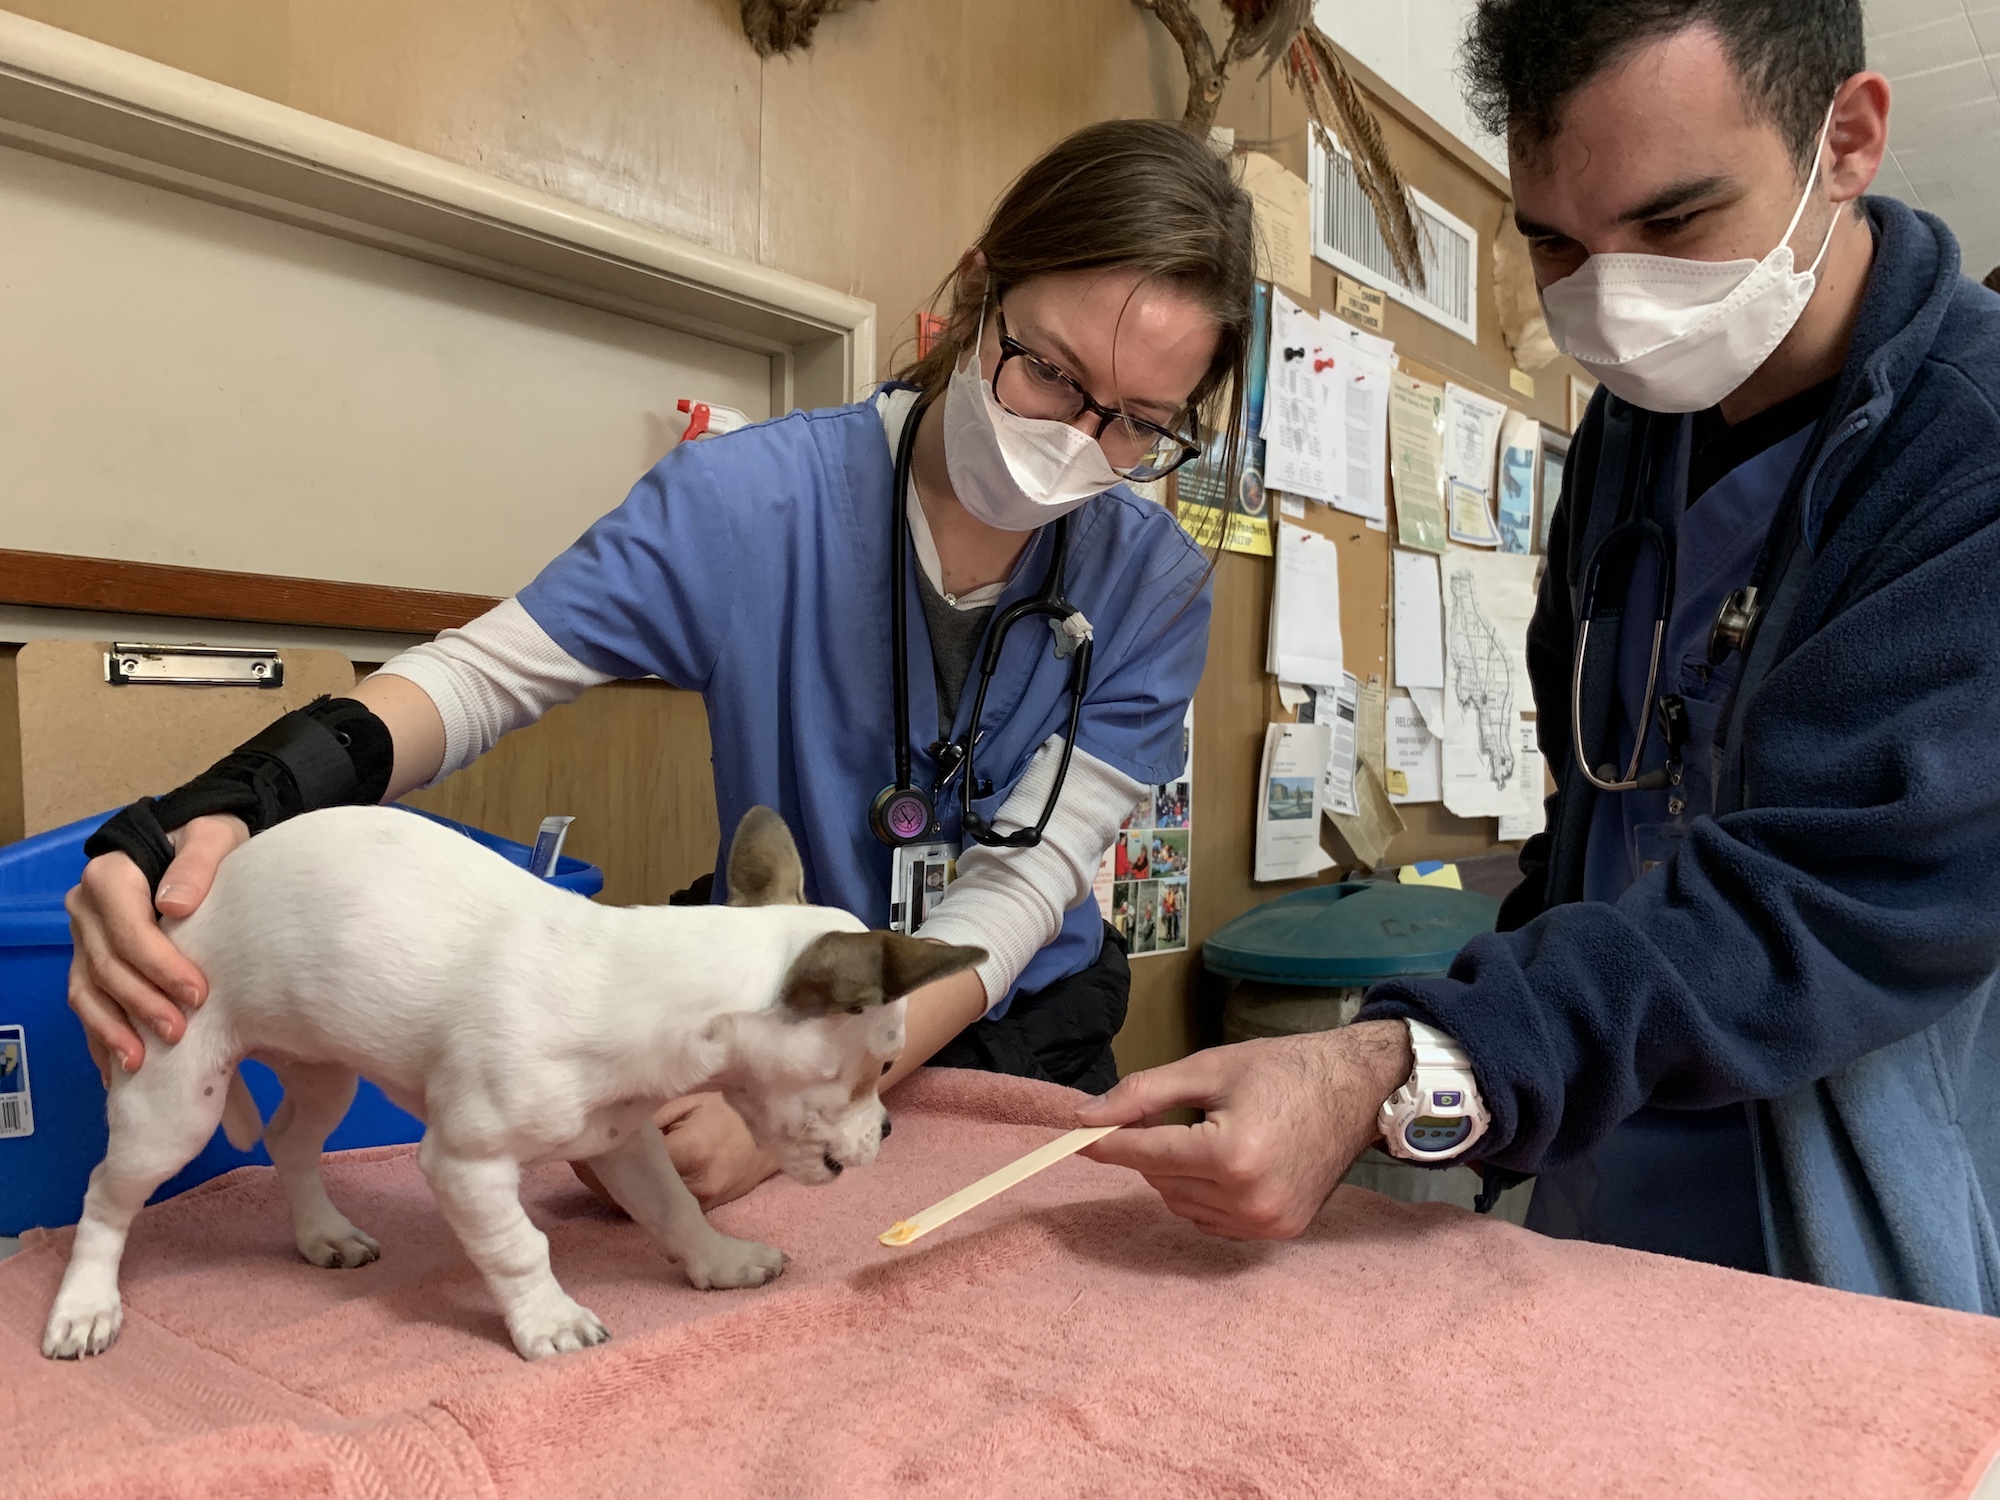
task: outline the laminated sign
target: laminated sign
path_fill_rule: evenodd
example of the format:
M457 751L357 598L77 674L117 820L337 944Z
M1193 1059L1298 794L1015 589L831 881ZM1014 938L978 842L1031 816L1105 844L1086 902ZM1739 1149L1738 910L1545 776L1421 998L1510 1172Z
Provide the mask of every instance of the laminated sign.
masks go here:
M27 1136L33 1134L33 1117L24 1026L0 1024L0 1138Z

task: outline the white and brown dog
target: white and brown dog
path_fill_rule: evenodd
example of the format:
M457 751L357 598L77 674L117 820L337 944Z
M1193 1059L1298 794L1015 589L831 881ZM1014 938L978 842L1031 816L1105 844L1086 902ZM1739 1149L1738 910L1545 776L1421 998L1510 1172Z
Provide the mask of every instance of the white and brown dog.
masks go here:
M61 1359L103 1352L120 1331L119 1264L131 1220L158 1186L195 1156L221 1122L242 1149L262 1131L292 1211L299 1252L322 1268L360 1267L381 1252L325 1195L320 1152L364 1074L427 1125L417 1158L446 1217L498 1300L517 1350L530 1359L601 1343L607 1329L562 1290L517 1191L524 1163L587 1159L609 1192L701 1288L761 1286L784 1268L781 1251L714 1230L679 1177L651 1117L664 1101L699 1090L721 1091L792 1178L817 1183L874 1159L886 1124L876 1085L902 1047L905 993L983 960L984 952L871 931L846 911L804 905L801 860L781 819L762 807L745 816L730 849L730 907L604 908L545 883L453 831L394 808L342 808L302 816L256 838L225 862L199 911L166 930L208 977L211 993L174 1046L150 1038L138 1073L113 1072L107 1157L92 1173L69 1264L45 1329L43 1354ZM247 1054L271 1063L287 1094L266 1130L234 1067Z

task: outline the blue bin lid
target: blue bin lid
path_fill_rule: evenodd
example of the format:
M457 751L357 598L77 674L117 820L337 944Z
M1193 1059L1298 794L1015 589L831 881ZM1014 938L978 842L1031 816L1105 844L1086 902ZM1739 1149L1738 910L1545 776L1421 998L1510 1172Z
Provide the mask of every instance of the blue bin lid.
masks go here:
M1481 893L1430 886L1344 881L1297 891L1262 904L1228 923L1204 943L1203 957L1206 968L1225 977L1311 987L1363 985L1391 977L1443 973L1467 940L1494 929L1500 902Z
M106 811L0 848L0 948L68 945L71 936L62 898L79 878L84 864L83 843L110 814ZM532 852L530 847L444 817L400 804L393 805L450 827L525 869ZM603 890L604 878L600 868L565 854L560 859L549 883L585 896L594 896Z

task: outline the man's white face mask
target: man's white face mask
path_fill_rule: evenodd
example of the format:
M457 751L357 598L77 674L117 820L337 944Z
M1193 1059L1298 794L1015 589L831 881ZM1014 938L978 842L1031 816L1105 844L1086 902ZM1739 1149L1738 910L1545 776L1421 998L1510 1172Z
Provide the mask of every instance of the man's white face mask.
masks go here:
M1021 417L1002 407L981 371L982 315L978 334L948 384L944 415L944 441L947 467L953 491L970 515L987 525L1007 531L1031 531L1067 513L1122 481L1095 438L1064 422Z
M1656 413L1685 413L1710 408L1743 384L1784 340L1809 303L1840 212L1836 205L1816 259L1806 271L1795 272L1790 241L1816 186L1833 110L1829 105L1805 191L1779 244L1764 259L1709 262L1633 253L1593 254L1576 272L1542 289L1541 301L1554 343L1623 400Z

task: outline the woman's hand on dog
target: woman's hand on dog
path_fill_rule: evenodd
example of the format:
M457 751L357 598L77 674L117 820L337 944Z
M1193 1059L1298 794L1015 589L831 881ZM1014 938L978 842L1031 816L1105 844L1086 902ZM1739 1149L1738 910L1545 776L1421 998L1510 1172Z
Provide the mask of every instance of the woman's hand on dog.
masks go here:
M156 897L149 897L145 877L126 855L114 852L91 860L66 900L75 946L68 991L69 1004L84 1025L89 1049L108 1087L113 1054L127 1072L136 1072L145 1058L138 1027L142 1025L166 1042L176 1042L185 1030L185 1010L195 1009L207 998L207 979L159 929L159 916L181 918L191 914L208 894L221 860L249 839L245 824L232 815L198 817L169 835L177 854L163 876Z
M779 1164L757 1145L743 1119L719 1093L703 1093L683 1097L668 1104L655 1117L655 1123L665 1131L669 1152L681 1177L705 1211L742 1197L780 1170Z
M779 1164L756 1145L745 1122L719 1093L700 1093L673 1100L655 1115L654 1124L665 1133L668 1149L681 1178L705 1211L740 1198L780 1170ZM615 1202L587 1161L571 1162L579 1178L599 1197Z

